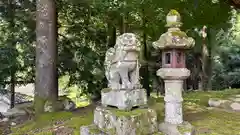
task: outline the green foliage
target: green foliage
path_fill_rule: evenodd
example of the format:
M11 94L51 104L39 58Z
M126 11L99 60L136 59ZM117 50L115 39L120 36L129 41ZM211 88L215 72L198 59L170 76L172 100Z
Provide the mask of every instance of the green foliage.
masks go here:
M59 82L65 86L60 86L64 92L75 93L72 97L90 96L95 95L99 96L101 89L106 87L106 79L105 79L103 63L106 51L109 47L109 37L114 37L114 34L109 33L110 26L116 28L116 35L119 35L121 31L126 32L133 32L140 36L144 32L146 35L147 48L143 48L142 51L147 50L148 52L144 59L149 56L152 51L151 42L157 40L162 33L165 32L166 16L171 9L176 9L182 17L183 29L188 36L193 36L196 41L196 46L192 53L199 53L202 42L201 37L193 29L200 28L205 25L218 32L220 28L227 29L230 27L229 22L232 16L230 5L224 0L220 0L216 2L205 0L198 0L198 4L191 0L172 1L166 0L144 0L140 2L139 0L125 0L121 1L117 0L112 1L102 0L57 0L58 20L58 68L59 78L63 76L68 76L67 82ZM15 9L14 17L9 15L9 8L4 0L0 7L1 16L0 29L0 59L1 63L0 72L0 83L4 84L9 81L10 71L15 70L18 84L25 84L34 81L35 75L35 23L35 10L36 5L35 1L26 0L14 3ZM220 80L224 83L224 87L233 83L226 83L229 78L236 78L228 80L235 80L234 83L237 82L238 74L238 68L231 69L226 69L227 65L223 61L224 65L219 65L214 70L213 77L215 81L214 84ZM209 48L215 46L216 36L213 31L213 40L208 44ZM14 29L8 27L12 18L14 21ZM155 61L151 59L146 59L143 63L154 63ZM10 43L16 43L16 49L10 47ZM229 74L228 77L224 77L224 74ZM184 33L176 33L184 36ZM237 52L232 55L237 55Z

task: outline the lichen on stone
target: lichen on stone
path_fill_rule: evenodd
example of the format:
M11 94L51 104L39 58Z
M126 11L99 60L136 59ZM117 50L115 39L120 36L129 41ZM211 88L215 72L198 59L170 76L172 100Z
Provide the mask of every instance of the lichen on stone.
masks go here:
M230 101L227 100L221 103L220 104L219 108L227 109L231 110L231 104L234 102Z
M128 112L114 108L107 107L107 108L102 107L102 108L103 109L99 108L95 112L95 116L98 116L98 119L97 118L96 123L101 129L106 130L109 132L115 132L115 131L119 134L130 134L134 133L137 135L144 135L156 132L157 130L157 115L155 111L150 109L142 109L140 108L132 110ZM101 115L99 114L102 113Z

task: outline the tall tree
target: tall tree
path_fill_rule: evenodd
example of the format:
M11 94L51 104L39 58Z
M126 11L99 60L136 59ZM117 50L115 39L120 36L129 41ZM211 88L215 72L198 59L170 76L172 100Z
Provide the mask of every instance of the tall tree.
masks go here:
M55 108L55 102L57 101L58 95L58 89L57 70L57 66L56 68L57 62L57 17L56 4L54 0L37 0L36 7L37 7L36 26L36 35L37 39L36 50L36 69L35 92L35 97L34 97L36 116L40 113L44 112L44 106L47 101L51 103L52 103L52 107Z
M16 65L16 56L17 58L16 54L17 54L15 38L14 34L15 28L14 29L15 25L14 19L15 17L15 7L14 9L15 1L13 0L8 0L8 11L7 9L8 14L9 22L8 20L9 24L9 28L11 32L8 40L10 46L11 52L11 56L14 60L12 62L10 70L10 80L11 88L10 86L11 92L11 103L10 107L12 108L14 107L15 99L15 89L16 73L17 68Z

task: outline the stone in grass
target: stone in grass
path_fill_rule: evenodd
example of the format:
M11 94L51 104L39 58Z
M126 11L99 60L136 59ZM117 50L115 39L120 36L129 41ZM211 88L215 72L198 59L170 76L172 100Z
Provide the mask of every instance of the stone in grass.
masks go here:
M235 97L240 98L240 95L235 95Z
M94 124L96 124L99 129L103 131L105 130L109 131L116 132L111 134L115 135L144 135L156 133L158 131L157 118L157 114L154 110L150 109L135 109L129 112L123 111L113 108L98 107L95 109L94 116Z
M240 103L234 102L236 103L232 103L230 106L232 110L236 111L240 111Z
M57 110L61 111L65 110L66 111L71 111L75 109L76 108L76 104L69 98L65 95L61 96L60 96L58 100L54 106L58 109ZM47 101L44 106L44 111L47 112L52 112L54 111L53 107L53 103L48 101Z
M210 98L208 102L208 105L211 107L220 107L222 103L223 105L225 102L229 102L229 100L224 100L216 98Z
M236 102L240 102L240 97L233 97L229 98L229 100Z
M228 100L224 100L224 102L221 102L220 106L217 108L221 108L227 110L232 110L230 106L233 102Z
M6 112L2 112L2 114L6 117L16 117L24 115L28 114L27 113L25 110L17 108L11 108L13 109L8 109L8 111Z
M195 129L190 123L185 121L186 122L182 122L184 123L178 125L172 124L165 122L161 123L159 126L159 130L160 130L162 134L167 135L195 135Z

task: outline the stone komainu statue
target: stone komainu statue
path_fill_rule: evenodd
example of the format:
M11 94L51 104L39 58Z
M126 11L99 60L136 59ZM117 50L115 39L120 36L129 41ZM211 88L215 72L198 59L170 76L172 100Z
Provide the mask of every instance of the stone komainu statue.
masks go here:
M127 89L136 89L141 87L139 81L139 68L140 66L138 60L140 48L140 43L135 34L131 33L126 33L117 37L116 43L114 47L107 50L105 58L104 67L105 65L105 74L108 81L108 87L109 87L114 90Z

